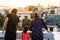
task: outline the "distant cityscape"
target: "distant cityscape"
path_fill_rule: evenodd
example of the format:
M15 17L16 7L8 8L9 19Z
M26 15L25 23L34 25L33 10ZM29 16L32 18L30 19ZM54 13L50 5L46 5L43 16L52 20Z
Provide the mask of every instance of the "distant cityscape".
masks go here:
M36 6L30 5L23 8L21 7L17 7L15 8L19 11L24 11L33 10L33 8L39 8L39 10L43 9L44 10L49 8L50 9L56 8L60 8L60 6L58 6L48 5L48 7L43 7L45 6L39 4ZM11 11L13 8L12 8L8 6L0 6L0 9Z

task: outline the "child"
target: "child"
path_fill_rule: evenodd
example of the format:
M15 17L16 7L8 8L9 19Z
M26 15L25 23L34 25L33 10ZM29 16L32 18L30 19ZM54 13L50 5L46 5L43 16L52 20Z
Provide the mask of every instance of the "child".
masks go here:
M22 33L22 40L29 40L29 35L27 31L28 31L28 27L26 26L25 26Z

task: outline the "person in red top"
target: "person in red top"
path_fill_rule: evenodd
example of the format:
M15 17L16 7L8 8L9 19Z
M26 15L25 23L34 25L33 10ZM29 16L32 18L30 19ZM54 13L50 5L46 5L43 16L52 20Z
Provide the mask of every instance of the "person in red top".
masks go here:
M29 33L26 31L28 31L28 27L26 26L25 26L22 33L22 40L29 40Z

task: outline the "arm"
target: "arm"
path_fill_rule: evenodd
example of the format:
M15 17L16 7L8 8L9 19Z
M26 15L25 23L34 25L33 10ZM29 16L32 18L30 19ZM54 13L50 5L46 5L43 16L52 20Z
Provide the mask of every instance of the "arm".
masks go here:
M2 31L4 32L4 31L7 26L8 21L8 17L6 17L4 23Z
M30 24L29 30L32 31L33 25L32 21Z
M48 29L46 25L44 21L43 25L46 30L48 30Z
M43 20L42 18L42 24L45 29L48 30L48 29L46 24Z
M20 22L19 17L18 18L18 22L16 26L16 30L18 30Z
M19 21L16 27L16 30L18 30L19 26Z

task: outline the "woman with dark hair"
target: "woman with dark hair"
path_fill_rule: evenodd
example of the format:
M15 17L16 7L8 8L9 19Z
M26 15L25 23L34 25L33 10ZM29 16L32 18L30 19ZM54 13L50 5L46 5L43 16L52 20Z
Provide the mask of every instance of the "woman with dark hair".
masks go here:
M31 23L30 26L30 31L32 31L31 38L33 40L43 40L43 34L42 27L44 26L47 31L47 27L44 22L42 18L39 18L37 13L34 13L34 18Z
M19 21L19 17L15 14L17 14L17 9L13 9L11 13L6 16L3 27L2 31L3 33L6 28L6 30L4 40L16 40L16 31L18 27Z

